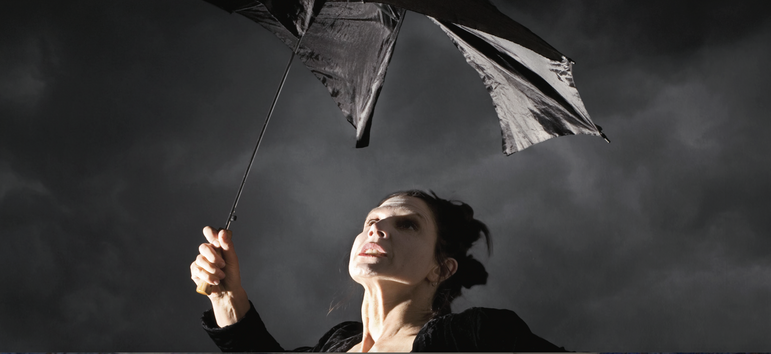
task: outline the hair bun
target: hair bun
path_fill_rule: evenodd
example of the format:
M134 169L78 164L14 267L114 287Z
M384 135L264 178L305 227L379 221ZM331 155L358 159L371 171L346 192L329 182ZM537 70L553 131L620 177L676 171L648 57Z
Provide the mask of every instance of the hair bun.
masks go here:
M462 286L467 289L473 286L486 284L488 276L488 274L483 264L470 255L458 260L458 270L455 275Z

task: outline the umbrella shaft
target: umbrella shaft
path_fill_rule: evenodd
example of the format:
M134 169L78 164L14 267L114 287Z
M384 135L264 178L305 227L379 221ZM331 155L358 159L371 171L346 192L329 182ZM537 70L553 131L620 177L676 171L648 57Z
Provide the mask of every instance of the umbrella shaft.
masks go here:
M229 230L231 222L236 221L236 216L235 211L239 201L246 181L253 164L255 157L260 145L270 119L272 115L281 92L291 67L292 62L299 47L302 37L300 37L297 42L290 57L275 95L256 143L249 162L246 169L236 196L226 223L225 229Z

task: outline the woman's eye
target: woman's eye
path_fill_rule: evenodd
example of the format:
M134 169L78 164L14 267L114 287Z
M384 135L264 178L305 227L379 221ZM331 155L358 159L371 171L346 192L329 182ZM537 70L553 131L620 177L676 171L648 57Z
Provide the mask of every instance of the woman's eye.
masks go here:
M397 224L398 228L404 229L417 230L418 226L414 221L410 220L400 220Z

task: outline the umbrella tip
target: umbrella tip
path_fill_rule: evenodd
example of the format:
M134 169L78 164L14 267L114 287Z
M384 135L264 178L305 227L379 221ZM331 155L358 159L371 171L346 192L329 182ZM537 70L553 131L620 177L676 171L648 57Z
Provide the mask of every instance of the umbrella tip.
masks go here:
M608 143L612 142L608 139L608 138L602 131L602 127L599 125L597 125L595 124L601 137Z

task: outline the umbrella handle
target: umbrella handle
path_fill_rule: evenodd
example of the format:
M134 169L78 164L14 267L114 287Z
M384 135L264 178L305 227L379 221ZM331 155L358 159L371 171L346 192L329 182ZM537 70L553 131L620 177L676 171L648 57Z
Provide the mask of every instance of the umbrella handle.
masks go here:
M198 293L202 295L206 295L207 296L211 294L211 285L207 283L203 282L197 286L196 291Z

